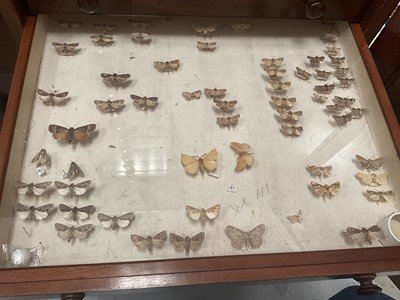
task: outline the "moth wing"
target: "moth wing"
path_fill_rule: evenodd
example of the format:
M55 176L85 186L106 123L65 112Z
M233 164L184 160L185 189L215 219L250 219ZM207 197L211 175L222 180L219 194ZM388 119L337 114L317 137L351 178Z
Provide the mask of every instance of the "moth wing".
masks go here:
M71 44L67 44L67 49L72 50L80 45L78 44L80 43L69 43Z
M334 183L329 186L329 193L334 196L337 195L340 189L340 182L338 181Z
M251 154L245 154L247 155L243 155L246 162L247 166L251 167L254 163L254 156Z
M378 225L374 225L368 228L369 233L370 232L380 232L381 230L379 226Z
M33 185L32 192L36 195L38 196L43 194L44 193L46 188L52 183L50 182L41 182L43 183L38 183Z
M371 182L371 178L370 174L359 172L357 172L356 176L363 182L367 184L370 184Z
M208 50L215 50L216 46L216 42L211 42L209 43L208 44L208 48L207 46Z
M153 246L156 248L162 248L167 238L167 232L164 230L152 237Z
M51 211L54 207L54 204L45 204L47 205L40 206L35 208L36 211L41 212L47 212Z
M59 204L59 209L63 218L67 219L71 219L73 216L73 208L69 206L63 204Z
M79 239L83 239L87 237L88 233L93 229L93 225L91 224L84 224L86 225L79 226L75 228L74 227L73 234L74 236Z
M170 61L169 64L170 68L173 70L177 70L179 68L180 64L180 60L172 60L174 61Z
M16 203L16 209L18 217L24 220L31 216L30 208L29 207L24 205L20 203Z
M182 92L182 96L185 98L183 99L190 100L192 99L192 93L188 92Z
M196 91L192 93L195 98L198 99L201 97L201 90L196 90Z
M206 210L206 214L208 219L211 220L215 219L218 215L220 210L220 205L218 204L219 205L215 205L211 207Z
M57 232L57 235L64 240L69 239L71 239L70 238L72 234L71 229L70 227L59 223L55 223L55 228Z
M320 196L324 196L327 192L324 186L315 182L311 181L311 185L315 193Z
M207 154L203 157L203 165L209 172L214 171L217 167L217 161L218 153L216 149L214 148Z
M102 226L107 229L111 228L111 227L113 224L113 217L100 213L98 213L97 216L98 220L100 221Z
M95 207L92 205L88 205L90 206L86 206L79 208L76 214L78 219L80 220L84 220L88 218L89 218L89 214L93 213L95 211Z
M207 44L203 42L197 41L197 46L200 50L204 50L207 49Z
M258 248L261 246L262 242L262 235L264 234L265 230L265 225L263 224L261 224L257 226L249 232L249 236L250 244L252 248Z
M127 81L131 76L130 74L118 74L115 79L118 83L123 83Z
M111 82L113 79L114 78L112 74L106 73L101 73L100 75L103 79L104 80L108 82Z
M300 219L301 221L301 219L300 215L296 214L295 215L291 215L287 216L287 218L290 222L290 223L294 224L295 223L301 223Z
M368 190L366 191L369 196L370 199L374 201L379 201L381 198L381 194L378 192L372 190Z
M71 162L70 167L67 174L67 178L71 178L75 175L77 175L82 177L86 176L85 175L81 168L75 162Z
M203 232L201 232L190 238L190 247L193 251L197 251L200 247L204 239L205 233Z
M149 247L149 244L147 238L139 235L133 234L131 234L131 239L135 246L140 250L144 250Z
M321 171L323 176L326 177L330 175L331 174L332 166L324 166L326 167L321 167Z
M225 229L225 231L226 235L230 238L232 247L236 249L242 249L245 244L247 233L240 230L232 226L228 225Z
M230 144L234 151L239 154L243 154L248 153L250 149L250 145L245 143L231 142Z
M43 160L42 158L45 154L47 157L47 153L46 150L43 149L38 152L40 153L37 153L31 161L31 163L34 163L39 161L39 159L41 163L43 163L42 160Z
M37 221L38 220L42 220L48 217L49 212L53 209L54 205L55 204L48 204L46 205L45 205L38 207L35 208L34 215Z
M199 162L198 158L185 154L181 154L181 162L183 165L186 172L191 175L195 175L198 173L199 167Z
M50 124L48 128L49 132L50 132L53 134L53 138L59 141L61 140L65 140L67 138L68 134L68 128L63 127L58 125Z
M183 251L185 247L185 239L182 237L173 233L170 233L170 240L174 246L176 250Z
M217 106L218 107L222 109L224 106L224 101L214 98L213 101Z
M39 94L39 98L45 103L49 102L51 99L51 98L50 94L44 91L45 90L37 89L37 93Z
M167 64L163 62L159 61L156 61L153 63L155 68L160 71L164 72L166 70L167 66Z
M201 215L201 210L197 208L187 205L186 208L187 213L190 218L196 221L199 220L199 219Z
M377 181L379 185L381 185L385 183L386 183L387 179L387 177L385 173L381 173L383 174L377 174Z
M61 49L63 46L63 44L58 42L52 42L52 45L57 49Z
M75 128L73 134L75 140L80 141L86 140L89 136L91 132L93 132L96 128L96 124L89 124L79 127Z
M365 236L362 230L357 228L352 227L348 227L346 231L345 233L344 231L344 235L350 236L352 240L358 243L363 243L365 239Z
M110 105L106 102L108 101L100 100L94 100L94 102L98 108L99 107L102 110L106 110L109 106Z
M70 192L70 185L62 182L56 181L54 181L54 184L59 193L60 194L64 196L68 195Z
M91 184L91 180L87 180L79 183L75 185L74 186L74 193L77 195L81 195L85 194L88 188Z
M368 165L368 160L360 155L355 155L356 158L365 169Z
M117 222L119 227L124 228L130 225L131 222L134 218L134 214L133 212L129 212L129 213L124 214L118 217Z
M54 102L56 103L60 103L64 101L64 99L68 94L68 92L64 92L56 94L55 94L53 98Z
M146 103L147 106L149 107L153 107L157 105L158 104L157 100L158 102L158 98L156 97L149 97L151 98L147 98Z
M236 164L235 171L240 171L246 168L247 164L246 160L245 155L240 155L237 159Z

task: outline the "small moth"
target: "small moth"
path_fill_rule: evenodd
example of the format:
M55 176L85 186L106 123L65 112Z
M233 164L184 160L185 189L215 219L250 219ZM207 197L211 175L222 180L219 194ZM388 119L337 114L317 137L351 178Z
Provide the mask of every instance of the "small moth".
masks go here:
M135 20L128 20L128 21L133 28L138 29L143 29L148 28L151 22L150 20L143 20L139 21Z
M158 103L158 98L156 97L150 97L148 98L144 96L145 97L141 97L137 95L131 94L130 96L133 101L133 103L140 107L141 110L143 111L148 109L149 108L154 108Z
M380 191L366 190L366 192L371 200L377 202L385 202L389 200L393 196L393 192L391 190L385 191Z
M344 64L345 58L346 57L340 57L329 55L328 55L331 60L331 64L334 66L340 66L343 62Z
M50 157L47 152L46 149L41 149L34 157L31 161L31 163L37 163L37 166L48 165L50 164Z
M90 214L94 213L95 209L96 208L92 205L85 206L83 207L79 207L79 208L75 206L73 207L67 205L61 204L59 204L59 209L63 218L67 219L71 219L76 222L88 219Z
M182 96L183 96L185 100L189 100L198 99L201 97L201 90L198 90L194 92L182 92Z
M339 112L344 110L346 108L342 106L339 105L339 104L336 104L332 105L326 105L326 108L328 112Z
M80 51L81 50L77 48L79 45L79 43L66 43L52 42L52 44L57 52L61 55L64 56L72 56L76 54L76 53Z
M177 59L175 60L163 62L159 61L154 61L154 66L158 71L163 72L170 72L177 71L180 65L180 60Z
M67 98L68 92L54 93L50 92L50 93L43 91L45 90L38 89L37 92L39 94L39 98L44 104L49 105L58 105L64 103L65 99L66 96Z
M332 72L330 72L323 70L315 69L317 79L322 80L328 80L329 78L332 74Z
M124 103L124 100L120 99L118 100L112 100L114 101L109 100L105 101L106 100L94 100L94 102L99 109L106 112L114 112L123 107Z
M137 32L135 32L131 33L131 36L132 40L136 41L143 44L150 43L152 39L151 39L149 34L139 31Z
M338 78L340 86L343 87L350 87L351 84L355 82L355 78Z
M374 159L367 159L357 154L355 156L357 160L360 164L362 168L369 170L376 170L380 169L383 165L384 161L384 158L383 157L379 157Z
M309 80L311 78L311 74L302 69L298 67L296 67L296 70L295 75L300 78L304 80Z
M307 56L307 57L309 60L312 67L318 67L320 66L320 62L324 61L325 57L323 56Z
M235 105L237 104L237 100L235 100L225 101L214 98L213 101L220 109L226 111L226 110L230 110L234 109Z
M202 35L209 35L211 33L215 32L215 31L218 26L218 24L211 24L209 25L192 25L192 28L198 33Z
M251 248L259 248L262 243L262 236L265 231L265 224L260 224L253 229L248 232L243 231L237 228L232 226L227 226L224 231L231 241L231 244L233 248L240 250L245 246L246 249Z
M199 169L202 174L207 170L209 172L216 170L217 166L217 162L218 154L217 150L214 147L209 153L205 154L204 154L200 157L196 156L192 156L185 154L181 153L181 162L187 174L194 175L198 174Z
M271 79L276 79L285 75L286 71L287 70L283 69L267 67L264 65L263 64L263 68L267 73Z
M58 21L60 26L60 27L66 30L76 30L80 27L82 22L76 22L60 20Z
M321 39L325 42L333 43L337 42L337 36L335 34L331 33L324 33L321 37Z
M367 173L358 172L356 175L357 178L361 180L364 184L367 184L368 186L372 186L374 187L379 186L387 182L387 177L385 173L378 174L372 173L367 174Z
M249 144L243 143L231 142L230 145L233 150L239 155L237 159L236 164L235 171L240 171L246 168L250 168L254 163L254 157L253 153L251 153Z
M219 204L211 207L207 209L200 209L187 205L186 206L186 211L188 215L191 219L196 221L200 220L204 225L208 219L208 221L210 221L214 220L218 215L220 210L220 206Z
M128 227L134 218L135 217L133 212L129 212L119 216L113 215L115 216L111 216L100 213L97 214L97 217L103 227L107 229L112 228L112 230L114 230L118 228L124 228Z
M87 140L92 132L96 129L96 125L94 124L90 124L82 126L75 128L72 127L68 128L53 124L51 124L48 128L49 132L52 133L54 139L58 141L67 141L69 145L70 144L74 142L78 142Z
M113 44L114 42L113 37L109 36L99 35L92 35L90 37L93 43L98 46L109 46Z
M340 55L341 48L340 48L333 46L326 46L326 48L328 55L336 56Z
M277 112L279 113L281 119L282 119L289 122L297 122L303 114L303 112L301 111L296 111L294 112L286 110L281 108L277 108Z
M295 223L302 223L303 221L302 215L302 211L300 209L297 214L295 214L287 216L287 218L290 222L290 223L294 224Z
M112 73L114 74L105 73L101 73L101 76L105 82L110 83L114 85L117 85L122 84L127 82L127 80L132 76L129 74L120 74Z
M42 220L48 217L48 216L50 212L54 208L54 204L48 204L41 206L36 207L34 206L27 206L17 202L16 206L16 210L18 217L24 220Z
M275 91L287 91L291 85L291 81L285 82L274 80L270 80L270 83L272 87Z
M226 90L227 89L221 89L213 88L215 89L205 88L204 91L205 95L210 98L220 98L225 96Z
M326 96L314 93L312 97L313 100L317 102L322 103L327 102L325 101L329 98Z
M66 178L70 180L71 180L78 176L83 177L85 177L85 175L81 168L78 165L78 164L72 161L70 164L67 174Z
M58 223L55 223L55 228L57 232L57 234L61 239L66 240L69 242L75 239L75 238L80 239L85 239L89 233L93 228L93 225L91 224L82 225L77 227L73 226L69 226Z
M365 108L359 107L361 108L356 108L350 107L351 114L353 118L358 119L362 117L367 111L367 109Z
M93 24L93 26L95 29L104 33L109 33L115 31L115 29L117 25L103 24Z
M318 85L314 86L315 91L320 92L318 93L329 94L334 90L335 86L334 84L326 84L324 85Z
M319 177L327 177L331 175L332 166L322 166L308 165L307 168L311 173L312 174Z
M241 114L236 114L236 115L229 117L217 117L217 119L216 121L219 126L225 127L229 127L237 125L239 121L240 115Z
M231 23L231 26L234 31L244 31L250 29L251 25L250 23L244 22L238 22L236 23Z
M299 136L301 135L303 131L303 127L299 126L300 127L293 126L289 126L282 124L281 127L281 131L282 131L284 135L291 136Z
M356 98L352 98L344 97L334 96L334 97L333 101L341 107L344 108L348 108L355 103Z
M134 244L139 250L143 250L148 249L150 253L151 252L152 252L154 247L158 249L163 247L167 238L167 232L164 230L153 236L147 236L147 237L134 234L131 235L131 239Z
M352 115L350 114L347 114L343 115L332 115L333 118L338 125L345 125L352 120Z
M374 225L368 228L368 229L364 227L360 229L352 227L347 227L346 231L345 231L341 234L346 237L350 237L353 241L361 244L365 242L367 242L372 245L372 240L376 238L379 238L381 234L381 230L380 229L377 225Z
M335 76L339 78L345 77L348 73L349 73L350 69L349 67L345 68L334 66L335 70Z
M54 184L59 194L65 196L70 195L71 197L74 196L79 196L84 195L90 186L91 184L91 180L89 180L74 184L75 183L68 184L58 181L54 181Z
M38 196L42 195L45 191L46 188L50 186L52 182L31 183L27 183L19 181L18 181L16 185L17 189L17 193L21 195L24 194L31 196L35 195Z
M327 196L329 197L337 195L340 189L340 183L339 181L335 182L334 183L329 185L327 184L324 185L311 181L311 186L316 194L323 197Z
M202 51L209 52L214 51L216 48L217 43L216 42L212 42L208 43L209 42L203 42L197 41L197 48Z
M284 60L284 58L280 57L282 58L262 58L262 60L263 64L267 67L277 68L279 69L282 64Z
M187 255L188 254L190 250L195 251L197 251L200 247L203 241L205 236L205 232L201 232L191 237L188 236L184 237L177 235L173 233L170 233L170 240L171 242L174 246L176 250L181 251L185 250Z

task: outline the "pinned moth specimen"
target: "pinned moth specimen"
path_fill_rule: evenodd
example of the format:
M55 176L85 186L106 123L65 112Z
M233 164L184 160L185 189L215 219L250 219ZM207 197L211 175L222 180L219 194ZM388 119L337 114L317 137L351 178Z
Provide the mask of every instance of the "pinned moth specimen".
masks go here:
M340 55L341 48L340 48L333 46L326 46L326 48L328 55L336 56Z
M61 28L65 29L66 30L76 30L80 27L82 22L76 22L60 20L58 22Z
M326 185L321 184L311 181L311 186L316 194L323 197L327 196L329 197L337 195L340 189L340 183L339 181L335 182L332 184L324 184Z
M270 80L270 83L272 87L275 91L287 91L291 85L291 83L290 81L286 82L278 81L274 80Z
M294 112L280 108L278 108L277 111L279 114L280 118L286 121L291 122L297 122L303 114L303 112L301 111L296 111Z
M59 194L65 196L70 195L71 197L75 195L75 196L79 196L84 195L90 186L91 184L91 180L89 180L74 184L75 183L68 184L58 181L54 181L54 184Z
M93 225L91 224L82 225L77 227L73 226L69 226L58 223L55 223L55 228L57 232L57 234L61 239L66 240L69 242L75 239L76 238L82 240L80 239L85 239L89 233L93 228Z
M52 44L55 48L55 49L60 55L67 56L72 56L76 54L76 53L80 51L81 50L76 48L79 46L79 43L66 43L52 42Z
M111 216L100 213L97 214L97 217L103 227L107 229L112 228L110 229L114 230L118 228L124 228L128 227L134 218L135 217L133 212L129 212L119 216Z
M219 126L225 127L229 127L237 125L239 121L240 115L241 114L237 114L231 117L217 117L217 119L216 121Z
M329 94L334 90L335 86L334 84L327 84L323 85L318 85L314 86L314 88L317 92L325 94Z
M293 224L298 223L302 223L303 221L302 216L302 212L300 209L297 214L295 214L287 216L287 218L290 222L291 223Z
M311 78L311 74L302 69L298 67L296 67L296 70L295 75L300 78L304 80L307 80Z
M360 164L364 169L371 170L376 170L380 169L383 165L384 161L384 158L383 157L379 157L375 159L367 159L359 155L355 155L356 158Z
M214 98L213 101L220 109L226 111L226 110L230 110L234 109L235 105L237 104L237 100L235 100L225 101Z
M205 236L205 232L201 232L191 237L188 236L184 237L177 235L173 233L170 233L170 240L174 246L175 250L181 251L185 250L187 255L188 254L190 250L195 251L197 251L200 247L203 241Z
M284 60L284 58L280 57L282 58L262 58L262 61L265 67L277 68L279 69L282 64Z
M52 182L31 183L27 183L19 181L18 181L16 185L17 189L17 193L21 195L24 194L31 196L35 195L38 196L42 195L45 191L46 188L50 186Z
M101 24L93 24L93 26L96 30L101 31L104 33L109 33L115 31L115 29L117 25Z
M158 98L156 97L148 97L150 98L145 97L141 97L137 95L131 94L130 96L134 103L135 104L140 107L141 110L143 111L148 109L149 108L154 108L158 103Z
M334 66L340 66L343 62L344 64L345 58L346 57L338 57L330 55L328 55L331 60L331 64Z
M110 84L117 85L122 84L127 82L127 80L132 76L129 74L120 74L112 73L114 74L105 73L101 73L101 76L105 82L112 83Z
M353 118L358 119L362 117L367 111L367 109L365 108L359 107L361 108L356 108L350 107L351 114Z
M347 114L343 115L332 115L333 118L338 125L345 125L352 120L352 115L350 114Z
M263 64L263 68L267 73L270 77L271 79L275 79L279 77L281 77L285 75L286 71L285 69L281 69L277 68L267 67L264 65Z
M355 98L342 97L336 96L334 98L334 102L340 106L340 107L344 108L348 108L355 103Z
M16 207L16 212L19 218L32 221L33 220L42 220L48 217L49 214L54 207L54 204L48 204L41 206L36 207L34 206L27 206L17 202Z
M322 166L308 165L307 168L311 173L312 174L319 177L327 177L331 175L332 166Z
M330 72L323 70L315 69L317 79L322 80L328 80L329 78L332 74L332 72Z
M70 144L74 142L78 142L87 140L92 132L96 129L96 125L94 124L90 124L82 126L75 128L72 127L68 128L57 125L51 124L48 128L49 132L53 134L53 138L58 141L67 141L69 145Z
M282 124L281 127L281 131L282 131L284 135L291 136L299 136L301 135L303 131L303 127L299 126L300 127L293 126L289 126Z
M123 107L124 103L124 100L120 99L118 100L106 100L108 101L102 100L94 100L94 102L99 109L105 112L114 112Z
M66 96L67 98L68 92L55 93L51 92L50 93L43 91L45 90L38 89L37 92L39 94L39 98L44 104L49 105L58 105L64 103L65 99Z
M347 227L346 231L345 231L341 234L346 237L350 237L353 241L361 244L367 242L371 245L373 239L381 237L381 230L378 225L374 225L368 228L364 228L364 227L360 229L352 227Z
M244 31L250 29L251 25L250 23L244 22L238 22L236 23L231 23L231 26L234 31Z
M139 250L143 250L148 249L150 253L151 252L153 251L153 248L158 248L156 249L162 248L165 243L167 239L167 232L164 230L153 236L142 236L134 234L131 235L131 239L134 244Z
M337 40L337 36L335 34L331 33L324 33L321 38L324 42L335 43Z
M185 100L189 100L198 99L201 97L201 90L198 90L194 92L182 92L182 96L183 96Z
M200 220L204 225L208 219L208 221L210 221L214 220L218 215L220 210L220 206L219 204L211 207L207 209L201 208L203 209L199 209L188 205L186 205L186 211L188 215L191 219L196 221Z
M91 38L93 43L98 46L109 46L113 44L114 42L113 37L109 36L99 35L94 35L89 37Z
M320 66L320 62L324 61L325 57L323 56L307 56L307 57L309 60L312 67L318 67Z
M231 241L231 244L233 248L240 250L245 246L246 249L251 248L259 248L262 243L262 236L265 231L265 224L260 224L253 229L248 232L243 231L237 228L232 226L227 226L224 231Z
M73 207L67 205L61 204L59 204L59 209L63 218L67 219L71 219L76 222L88 219L90 214L94 213L95 209L96 208L92 205L85 206L83 207L79 207L79 208L75 206Z
M72 161L70 164L69 169L67 173L67 174L66 178L71 180L78 176L83 177L85 177L85 175L81 168L78 165L78 164Z
M332 105L326 105L326 108L328 112L339 112L344 110L346 108L342 106L339 105L339 104L336 104Z
M204 91L205 95L210 98L220 98L225 96L226 90L227 89L221 89L213 88L215 89L205 88Z
M143 20L139 21L133 20L128 20L128 21L133 28L140 29L144 29L148 27L150 25L151 21L149 20Z
M366 190L366 192L371 200L377 202L385 202L389 200L393 196L393 192L391 190L385 191L380 191Z
M211 24L209 25L192 25L193 29L198 33L202 35L209 35L211 33L215 32L215 31L218 26L218 24Z
M254 157L253 153L250 152L250 145L245 143L243 143L231 142L230 144L231 148L240 156L237 159L236 164L235 171L240 171L246 168L250 168L254 163Z
M351 84L355 82L355 78L338 78L340 86L343 87L350 87Z
M139 31L137 32L135 32L131 33L131 36L132 40L139 42L143 44L150 43L152 39L151 39L149 34Z
M374 187L379 186L386 183L387 179L387 177L385 173L378 174L372 173L366 173L358 172L356 175L356 177L362 181L363 183L369 185L367 186L372 186Z
M335 76L339 78L345 77L348 73L349 73L350 69L349 67L344 68L340 67L334 66L335 70Z
M209 51L214 51L216 48L217 43L216 42L212 42L208 43L209 42L203 42L197 41L197 48L202 51L211 52Z
M314 93L312 97L313 100L317 102L322 103L327 102L325 101L329 98L326 96Z
M180 65L180 60L177 59L175 60L163 62L159 61L156 61L153 63L155 68L159 71L162 72L168 72L177 71Z
M42 166L49 165L50 163L50 157L47 152L46 149L41 149L34 157L31 161L31 163L37 163L37 166Z
M218 153L216 149L214 147L209 153L205 154L204 154L200 157L196 156L192 156L185 154L181 153L181 162L187 174L194 175L198 174L199 169L202 174L207 170L207 172L211 172L215 170L217 167L217 161Z

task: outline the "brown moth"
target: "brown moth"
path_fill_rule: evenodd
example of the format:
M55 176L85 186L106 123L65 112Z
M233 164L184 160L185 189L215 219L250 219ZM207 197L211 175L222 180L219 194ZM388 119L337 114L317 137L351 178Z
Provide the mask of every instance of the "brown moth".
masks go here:
M357 160L364 169L371 170L376 170L380 169L383 165L384 161L384 158L383 157L379 157L374 159L367 159L363 157L360 155L356 154L355 156Z
M328 55L331 60L331 64L334 66L340 66L343 62L344 64L345 58L346 57L340 57L329 55Z
M300 78L304 80L307 80L311 78L311 74L302 69L298 67L296 67L296 70L295 75Z
M111 74L107 73L101 73L101 76L105 82L110 83L114 85L118 85L121 84L126 83L131 76L130 74L119 74L115 73Z
M98 220L100 221L102 226L107 229L112 228L110 229L115 230L118 228L125 228L129 226L134 218L135 217L133 212L129 212L119 216L113 215L115 216L110 216L105 214L99 213L97 215Z
M338 125L345 125L352 120L352 115L350 114L347 114L343 115L332 115L333 118Z
M368 173L357 172L356 177L362 181L363 183L369 185L367 186L372 186L374 187L382 185L386 183L387 179L387 175L384 173L379 174L371 173L368 174Z
M340 48L333 46L326 46L326 50L328 54L334 56L338 56L340 54L341 48Z
M285 69L274 68L263 65L263 68L267 73L271 79L276 79L285 75L286 71Z
M320 177L327 177L331 175L332 166L322 166L308 165L307 168L308 171L312 173L310 174Z
M326 96L314 93L312 97L313 100L319 103L323 103L327 101L326 100L329 98Z
M265 231L265 224L260 224L253 229L248 232L243 231L237 228L232 226L227 226L224 231L231 241L231 244L233 248L240 250L245 246L246 249L251 248L259 248L262 243L262 236Z
M128 21L133 28L138 29L146 29L144 28L150 27L149 26L151 22L150 20L128 20Z
M318 67L320 66L320 62L324 61L325 57L323 56L307 56L307 57L309 60L312 67Z
M297 122L303 114L303 112L301 111L296 111L294 112L280 108L277 108L277 112L279 113L280 118L286 121L291 122Z
M30 221L34 220L39 221L37 220L42 220L48 217L49 213L53 210L54 206L54 204L48 204L41 206L27 206L17 202L16 207L16 212L19 218Z
M344 110L346 108L342 106L339 105L339 104L336 104L332 105L326 105L326 108L328 112L339 112Z
M362 117L367 111L367 109L365 108L359 107L361 108L356 108L350 107L351 114L353 118L358 119Z
M204 91L205 95L210 98L220 98L225 96L226 90L227 89L221 89L213 88L215 89L205 88Z
M350 87L351 84L355 82L355 78L338 78L340 86L343 87Z
M154 108L158 103L158 98L156 97L141 97L137 95L131 94L130 96L133 101L133 103L140 107L141 110L143 111L148 109L149 108Z
M74 142L79 142L87 140L92 132L96 129L96 125L94 124L90 124L82 126L75 128L72 127L68 128L53 124L51 124L48 128L49 132L52 133L54 139L58 141L67 141L69 145L70 144Z
M52 182L31 183L27 183L20 181L18 181L16 185L18 194L25 194L29 196L33 196L34 195L38 196L42 195L45 191L46 188L50 186Z
M393 195L393 191L390 190L386 191L380 191L366 190L366 192L371 200L377 202L385 202L389 200Z
M70 195L71 197L74 196L79 196L84 195L90 186L91 184L91 180L87 180L79 183L73 184L75 183L68 184L58 181L54 181L54 184L59 194L65 196Z
M197 41L197 48L202 51L210 52L215 50L216 48L217 43L216 42L212 42L208 43L209 42L203 42Z
M205 232L201 232L191 237L188 236L184 237L177 235L173 233L170 233L170 240L171 242L174 246L176 250L181 251L185 250L187 255L188 254L190 250L195 251L197 251L200 247L203 241L205 236Z
M235 100L225 101L214 98L213 101L220 109L226 111L226 110L230 110L234 109L235 105L237 104L237 100Z
M186 211L188 215L191 219L196 221L200 220L203 224L206 223L207 220L210 221L214 220L218 215L220 210L220 206L219 204L211 207L207 209L201 208L203 209L199 209L188 205L186 205Z
M250 150L250 145L245 143L243 143L231 142L230 144L231 148L240 156L237 159L236 164L235 171L240 171L246 168L250 168L254 163L254 155Z
M154 66L158 71L163 72L170 72L177 71L180 65L180 60L177 59L175 60L163 62L159 61L154 61Z
M277 68L279 69L282 64L284 60L284 58L280 57L282 58L262 58L262 60L263 64L267 67Z
M295 214L287 216L287 218L290 222L290 223L294 224L295 223L302 223L303 221L302 215L302 211L300 209L297 214Z
M289 81L285 82L273 80L270 80L270 83L272 87L275 91L287 91L291 85L291 82Z
M139 32L135 32L131 33L131 36L132 40L136 41L142 44L146 44L151 42L152 39L148 33L143 33L145 32L137 31Z
M209 35L211 33L215 32L215 31L218 26L218 24L201 25L197 25L193 24L192 27L196 32L202 35Z
M85 175L81 168L78 165L78 164L72 161L70 164L67 174L66 178L71 180L78 176L83 177L85 177Z
M328 80L329 78L332 74L332 72L330 72L323 70L315 69L317 79L322 80Z
M311 181L311 186L316 194L323 197L327 196L329 197L337 195L340 189L340 183L339 181L335 182L334 183L329 185L327 184L324 185Z
M76 30L80 27L82 22L76 22L60 20L58 22L61 28L65 29L66 30Z
M105 112L114 112L118 110L123 107L124 103L124 100L120 99L118 100L106 100L108 101L102 100L94 100L94 102L99 109Z
M31 163L37 163L37 166L48 165L51 163L50 157L47 152L46 149L41 149L34 157L31 161Z
M72 56L76 54L76 53L80 51L81 50L77 48L79 45L79 43L66 43L52 42L52 44L57 52L61 55L66 56Z
M331 33L324 33L321 37L321 39L325 42L333 43L337 42L337 36L335 34Z
M75 239L76 238L82 240L80 239L85 239L89 233L93 228L93 225L91 224L82 225L77 227L73 226L69 226L58 223L55 223L55 228L57 232L57 234L61 239L66 240L69 242Z
M346 231L345 231L341 234L346 237L350 237L353 241L361 244L367 242L371 245L373 239L381 237L381 229L376 225L374 225L368 228L368 229L364 227L360 229L352 227L347 227Z
M334 97L333 101L341 107L346 108L348 108L355 103L356 99L355 98L351 98L345 97L334 96Z
M59 209L63 218L66 219L71 219L76 222L80 220L84 220L88 219L90 214L94 213L95 209L96 208L92 205L85 206L83 207L79 207L79 208L75 206L73 207L63 204L59 204Z
M216 121L219 126L224 127L228 127L235 126L238 124L240 116L240 114L236 114L236 115L229 117L217 117L217 119Z
M196 90L198 91L190 92L182 92L182 96L183 96L185 100L189 100L198 99L201 97L201 90Z
M349 73L350 69L349 67L346 68L334 66L335 70L335 76L339 78L345 77L348 73Z
M155 247L156 248L158 249L163 247L167 238L167 232L164 230L153 236L142 236L134 234L131 235L131 239L134 244L139 250L143 250L148 249L151 253Z
M115 29L117 25L103 24L93 24L93 26L96 30L101 31L104 33L109 33L115 31Z
M281 130L284 135L291 136L299 136L301 135L303 131L303 127L299 126L300 127L293 126L289 126L282 124L281 126Z
M330 93L334 90L335 86L334 84L326 84L324 85L318 85L314 86L314 88L317 92L325 94L329 94Z
M109 36L99 35L92 35L90 37L93 43L98 46L109 46L113 44L114 42L113 37Z
M217 167L217 163L218 153L217 151L214 147L209 153L205 154L204 154L200 157L196 156L192 156L185 154L181 153L181 162L184 167L186 173L191 174L189 175L194 175L198 174L199 169L202 174L207 170L209 172L215 171Z
M39 98L44 104L49 105L56 105L63 104L65 100L65 96L66 98L68 94L68 92L54 93L51 92L49 93L43 90L39 89L37 91L38 95L39 93Z
M251 25L250 23L244 22L238 22L236 23L231 23L231 26L234 31L244 31L250 29Z

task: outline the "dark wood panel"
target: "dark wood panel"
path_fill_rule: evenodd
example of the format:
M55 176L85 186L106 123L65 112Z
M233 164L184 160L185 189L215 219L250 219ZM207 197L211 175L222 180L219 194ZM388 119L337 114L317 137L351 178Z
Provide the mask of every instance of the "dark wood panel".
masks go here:
M5 95L7 95L9 91L11 84L13 73L0 73L0 94ZM5 97L1 97L0 100L0 102L2 102L6 103L7 101L5 100L8 100L3 98ZM0 53L1 55L1 51Z
M102 14L143 15L153 15L164 16L168 15L187 16L212 16L274 18L307 18L305 6L306 0L203 0L177 0L171 1L149 0L144 1L138 0L98 0L99 6L96 13ZM337 19L355 21L360 21L373 1L374 0L320 0L326 5L325 19ZM26 5L29 14L73 13L82 13L75 0L26 0Z
M400 122L400 76L398 76L396 80L388 87L387 88L388 94L392 102L393 107L396 113L398 121Z

